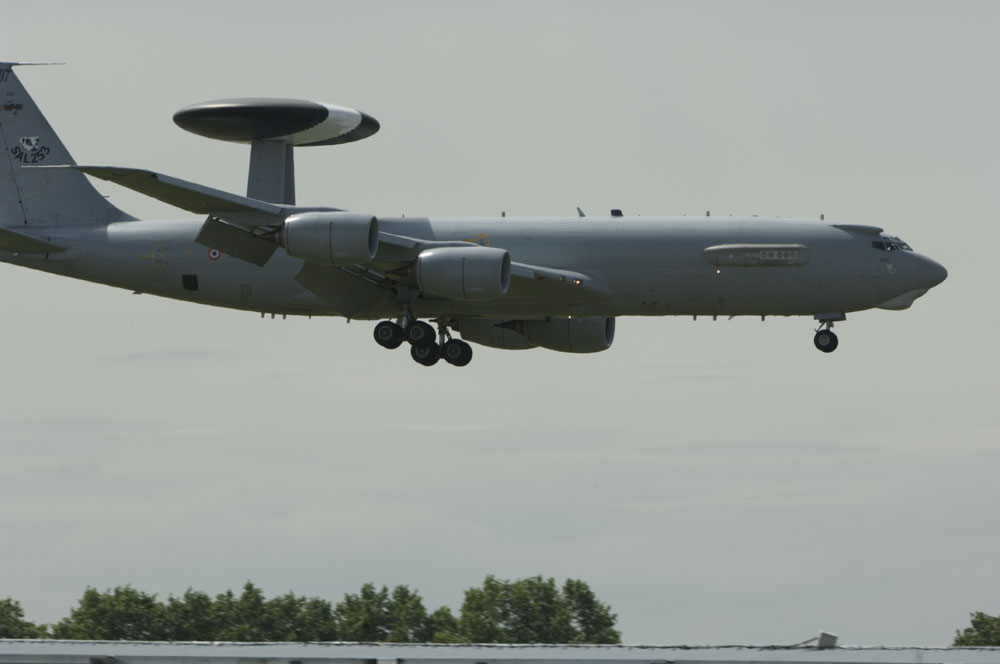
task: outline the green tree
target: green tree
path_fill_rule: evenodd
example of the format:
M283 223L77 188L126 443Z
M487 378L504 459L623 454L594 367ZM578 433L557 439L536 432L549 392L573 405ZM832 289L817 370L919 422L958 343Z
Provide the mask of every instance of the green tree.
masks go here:
M430 630L431 635L429 641L436 643L459 643L469 641L461 634L459 623L448 606L442 606L429 616Z
M230 591L219 594L214 600L206 593L189 589L180 598L171 596L164 607L166 631L170 640L296 641L300 642L336 640L337 635L332 606L329 602L318 598L309 598L289 593L267 600L260 589L248 581L239 597Z
M53 631L54 638L65 639L150 640L308 641L333 640L337 638L336 623L330 602L317 598L300 597L290 593L267 600L260 589L248 581L238 596L231 591L222 592L214 598L203 592L189 588L181 597L170 596L165 603L156 602L156 597L125 586L102 592L88 588L70 617L58 622ZM20 607L13 602L6 612L12 616L11 625L20 625L12 619L19 616ZM41 636L47 635L43 626Z
M596 598L585 582L568 579L560 589L554 579L539 576L512 581L487 576L481 588L468 588L459 618L445 605L429 615L418 592L402 584L392 589L366 582L358 594L347 594L334 608L329 601L289 593L269 599L249 580L238 595L229 590L214 597L188 587L183 595L159 602L154 594L143 593L128 585L101 592L89 586L69 617L58 622L52 629L25 621L20 604L11 599L0 600L0 638L43 638L101 640L296 641L300 642L342 640L388 642L618 643L621 635L614 627L617 617ZM999 620L975 613L972 627L955 641L986 630L989 621Z
M599 601L586 583L579 580L567 579L563 586L563 596L567 602L575 632L573 643L610 644L620 643L620 632L614 628L618 616L611 612L610 606Z
M377 591L373 583L365 583L358 594L347 594L334 610L339 638L350 641L428 642L434 635L434 625L428 616L419 594L402 585L396 586L391 593L385 585Z
M261 590L248 580L243 587L243 593L238 597L230 590L216 596L213 606L213 620L216 632L214 640L252 642L267 641L273 630L265 608L266 600Z
M215 640L218 629L213 600L208 594L188 588L180 598L170 596L164 608L164 619L166 639L176 641L208 641Z
M165 627L163 605L156 601L156 596L141 592L127 584L102 593L91 587L87 588L77 607L71 610L70 616L57 623L53 629L53 636L58 639L105 640L163 640L168 636Z
M20 603L10 598L0 599L0 638L21 639L48 638L48 627L44 625L37 625L28 621L24 620L24 613Z
M333 641L339 638L332 606L328 601L317 598L306 598L289 593L269 600L266 604L270 628L269 640L306 642L317 641Z
M971 626L961 631L956 631L956 636L952 645L959 646L1000 646L1000 616L995 617L981 612L971 613Z
M497 579L491 575L485 579L482 588L471 588L466 591L459 621L460 631L469 641L483 643L618 643L621 635L613 628L616 617L605 604L598 602L585 582L569 580L561 591L552 578L547 579L537 576L513 581Z

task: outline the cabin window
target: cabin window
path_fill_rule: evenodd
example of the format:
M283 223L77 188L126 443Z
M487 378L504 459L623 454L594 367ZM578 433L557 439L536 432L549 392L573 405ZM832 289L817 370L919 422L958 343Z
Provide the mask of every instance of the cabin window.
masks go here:
M199 291L198 280L197 275L191 274L182 275L182 284L184 289L194 291Z

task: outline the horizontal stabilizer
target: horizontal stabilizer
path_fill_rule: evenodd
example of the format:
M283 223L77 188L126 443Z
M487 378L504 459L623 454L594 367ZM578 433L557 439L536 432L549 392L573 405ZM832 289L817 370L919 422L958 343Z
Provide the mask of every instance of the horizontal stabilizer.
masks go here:
M18 253L52 253L64 251L65 248L12 230L8 228L0 227L0 250L8 251Z
M117 184L187 211L204 214L210 214L236 222L251 225L262 225L268 223L279 223L285 215L285 210L282 206L244 197L143 169L95 166L43 166L50 169L64 168L77 170L97 178Z

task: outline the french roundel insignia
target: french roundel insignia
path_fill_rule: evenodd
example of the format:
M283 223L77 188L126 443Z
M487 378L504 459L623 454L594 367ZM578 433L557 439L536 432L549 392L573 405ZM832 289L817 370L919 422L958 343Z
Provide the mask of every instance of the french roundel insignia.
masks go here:
M209 258L214 261L219 259L222 253L217 249L211 248L208 253Z

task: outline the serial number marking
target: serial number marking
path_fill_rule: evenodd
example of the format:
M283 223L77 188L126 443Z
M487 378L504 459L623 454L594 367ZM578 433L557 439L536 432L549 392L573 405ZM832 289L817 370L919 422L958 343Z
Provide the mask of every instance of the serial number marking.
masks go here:
M50 148L46 147L41 147L34 150L27 151L18 145L10 150L13 157L17 161L26 164L35 164L44 160L50 152Z

